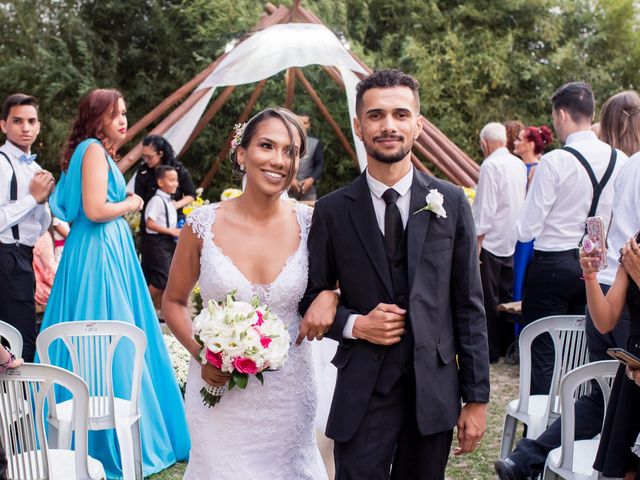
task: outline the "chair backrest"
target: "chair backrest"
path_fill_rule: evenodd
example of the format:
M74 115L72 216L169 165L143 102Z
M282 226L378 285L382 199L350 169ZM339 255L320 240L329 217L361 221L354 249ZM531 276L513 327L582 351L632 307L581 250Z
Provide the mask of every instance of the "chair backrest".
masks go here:
M58 338L65 344L70 356L73 372L85 380L88 386L90 399L89 408L89 429L113 428L114 416L114 399L113 368L116 349L123 338L127 338L133 343L134 349L130 364L126 364L127 370L131 369L130 415L138 414L138 408L142 370L146 345L146 337L143 331L131 323L113 320L104 320L100 321L72 321L55 324L40 332L36 340L36 348L41 361L50 364L49 347ZM50 409L50 417L56 418L55 404ZM116 367L122 369L123 365L119 363Z
M520 390L519 405L522 410L527 410L530 393L531 371L531 347L534 339L547 332L552 337L555 350L554 369L550 389L546 415L559 414L560 406L558 396L560 380L566 373L588 362L588 354L585 329L585 315L560 315L542 318L526 326L522 331L519 338L520 364Z
M0 337L2 337L9 343L9 347L12 353L18 357L22 357L23 341L22 337L20 333L16 328L9 324L3 321L0 321Z
M35 480L50 478L49 450L45 433L44 411L47 394L54 384L61 385L71 392L73 399L73 416L75 431L75 459L77 479L91 479L88 471L87 432L88 390L85 382L78 376L66 370L49 365L25 364L18 368L8 370L0 375L0 438L6 451L8 464L8 479L26 479Z
M576 391L583 387L588 382L595 380L601 389L604 400L604 411L606 412L612 384L620 364L617 360L606 360L586 364L566 374L561 381L560 390L560 399L562 412L561 421L561 451L560 460L557 466L569 471L573 470L573 461L575 434L575 405Z

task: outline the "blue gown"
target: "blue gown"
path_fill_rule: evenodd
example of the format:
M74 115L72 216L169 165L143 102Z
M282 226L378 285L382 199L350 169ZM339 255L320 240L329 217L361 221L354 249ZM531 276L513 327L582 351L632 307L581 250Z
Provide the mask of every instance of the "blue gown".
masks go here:
M183 401L146 284L138 260L129 226L122 217L99 224L88 219L83 211L81 191L81 170L84 153L91 143L100 143L95 139L88 139L78 145L50 200L51 209L56 217L72 223L48 302L41 329L66 321L115 319L133 323L146 333L147 341L141 388L140 404L141 418L140 425L144 476L150 475L188 457L190 445ZM103 463L108 478L122 478L119 450L115 430L89 432L89 454ZM128 399L133 350L130 345L118 345L114 367L114 390L116 395ZM114 161L106 154L109 166L107 198L109 202L120 202L126 198L126 182ZM50 350L52 364L72 369L67 351L61 342L55 342Z

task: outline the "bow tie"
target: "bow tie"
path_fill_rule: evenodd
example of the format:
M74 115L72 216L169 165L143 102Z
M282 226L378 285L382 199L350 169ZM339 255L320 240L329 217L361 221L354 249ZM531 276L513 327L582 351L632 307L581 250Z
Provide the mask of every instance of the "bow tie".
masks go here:
M20 161L26 163L26 164L30 164L37 159L37 154L25 155L27 154L23 154L18 157Z

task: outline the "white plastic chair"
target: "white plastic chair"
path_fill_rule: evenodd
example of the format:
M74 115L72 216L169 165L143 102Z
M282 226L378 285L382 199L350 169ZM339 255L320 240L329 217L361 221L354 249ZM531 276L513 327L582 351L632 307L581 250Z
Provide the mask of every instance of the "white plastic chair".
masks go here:
M561 421L561 446L551 451L548 455L543 476L544 480L562 478L570 480L596 480L600 479L600 473L592 469L598 448L600 438L599 434L593 439L575 441L575 411L574 404L576 398L591 388L590 380L595 380L600 387L604 398L605 411L610 396L612 383L620 364L614 360L606 360L587 364L572 371L565 375L560 386L560 398L562 414Z
M0 321L0 337L2 337L9 343L9 347L11 351L16 357L22 357L23 341L22 337L20 333L16 328L9 324L3 321Z
M106 478L102 464L87 455L87 427L88 389L86 383L78 376L66 370L54 366L46 365L25 364L18 368L8 370L0 375L0 389L7 393L0 398L0 437L7 454L8 470L8 480L80 479L85 480ZM48 392L53 389L54 384L61 385L73 394L73 420L75 427L75 451L49 448L45 433L44 408Z
M50 326L39 334L36 340L36 348L42 363L50 363L49 350L51 343L58 339L64 342L69 352L74 372L85 380L89 389L89 430L115 429L119 445L124 480L143 478L139 420L140 420L139 400L146 339L144 332L133 324L112 320L103 321L79 321L65 322ZM113 380L113 362L116 349L123 338L131 339L135 350L133 364L124 366L132 371L131 394L129 399L119 398L114 395ZM52 396L48 420L52 437L56 439L58 445L66 447L70 445L73 428L72 417L73 406L69 400L56 404Z
M512 450L518 421L527 425L526 438L537 438L560 413L560 407L558 395L560 380L569 371L586 363L588 359L585 330L585 317L581 315L562 315L542 318L526 326L522 331L519 338L520 363L519 378L519 398L512 401L507 405L501 442L500 458L506 458ZM530 395L531 367L531 345L535 338L544 333L549 333L553 340L555 351L554 369L549 394L545 395Z

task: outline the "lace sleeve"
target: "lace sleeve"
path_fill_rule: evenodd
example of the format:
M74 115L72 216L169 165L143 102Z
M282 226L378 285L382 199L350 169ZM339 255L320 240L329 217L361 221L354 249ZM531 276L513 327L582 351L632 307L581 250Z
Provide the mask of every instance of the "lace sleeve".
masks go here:
M207 205L196 209L186 218L186 222L191 228L194 234L202 240L211 235L211 228L215 218L215 209L218 204L213 204L211 205Z
M313 213L313 208L305 204L299 203L296 205L297 213L299 218L299 222L301 229L302 236L306 240L310 229Z

